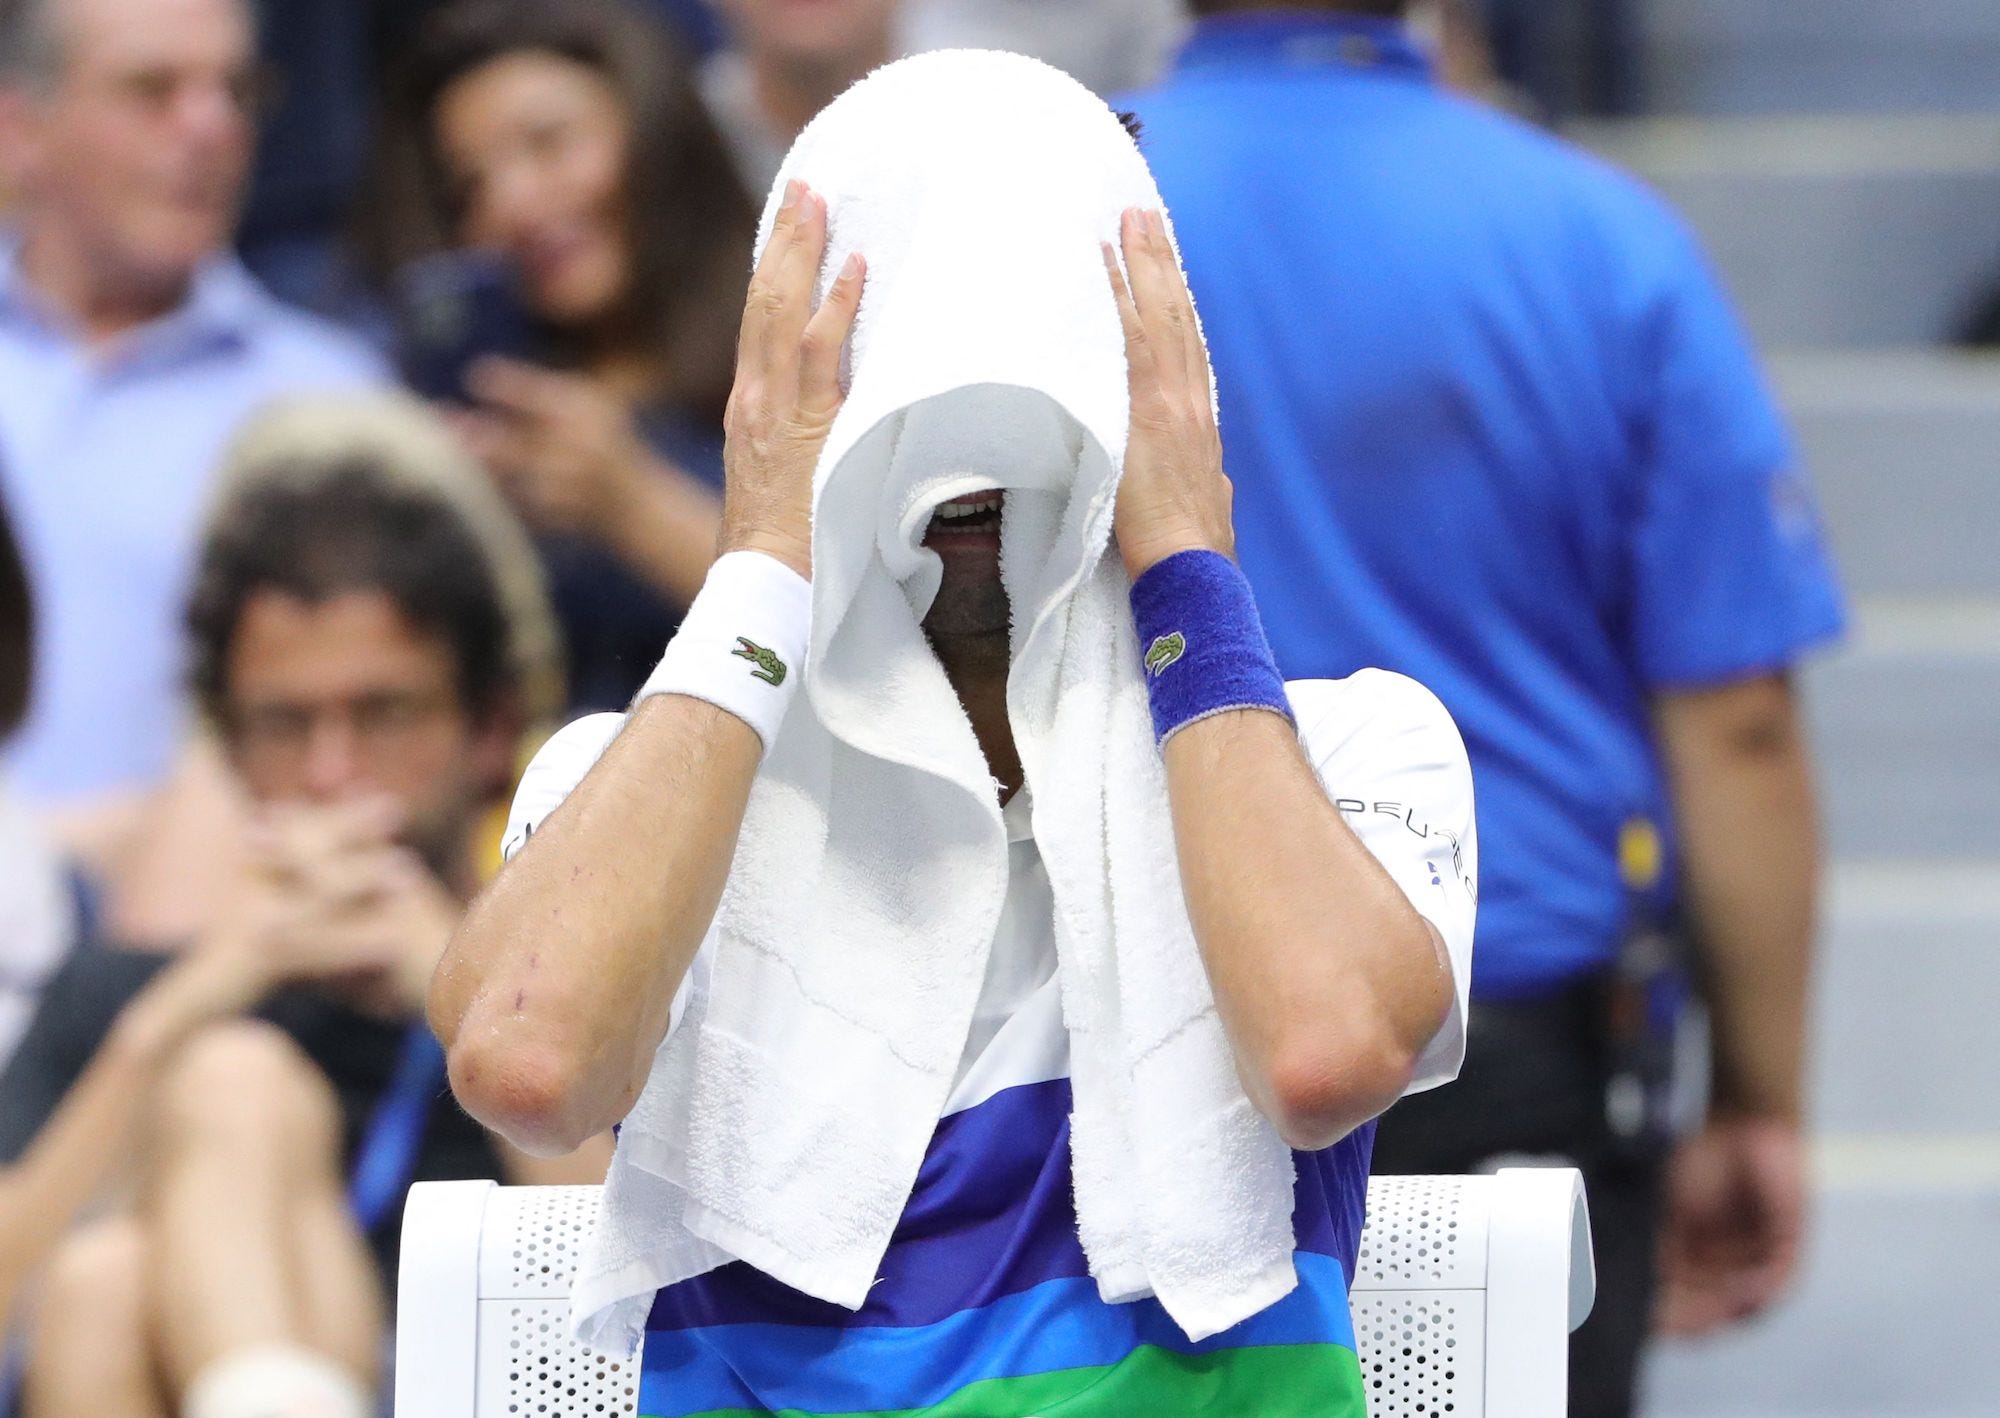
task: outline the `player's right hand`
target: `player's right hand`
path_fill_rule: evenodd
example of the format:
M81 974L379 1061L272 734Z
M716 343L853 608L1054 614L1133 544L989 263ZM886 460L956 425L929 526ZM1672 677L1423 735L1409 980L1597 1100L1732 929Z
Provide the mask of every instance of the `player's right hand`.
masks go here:
M751 282L740 335L735 380L725 416L725 494L720 551L757 550L778 558L806 577L811 575L811 493L818 457L845 395L839 380L840 359L860 304L865 268L859 252L849 257L816 312L811 303L827 243L827 209L823 200L798 181L791 182Z

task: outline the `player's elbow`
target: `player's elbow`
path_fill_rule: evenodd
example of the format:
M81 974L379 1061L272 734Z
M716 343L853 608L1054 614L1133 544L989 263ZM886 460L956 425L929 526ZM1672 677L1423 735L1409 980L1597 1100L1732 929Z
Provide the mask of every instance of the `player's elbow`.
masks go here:
M1264 1110L1289 1145L1301 1150L1322 1150L1386 1110L1409 1089L1424 1051L1447 1019L1452 999L1449 971L1439 963L1435 978L1403 979L1392 992L1349 989L1344 1006L1295 1023L1269 1052L1261 1070ZM1421 959L1431 955L1431 941L1426 927Z
M525 1152L535 1156L556 1157L571 1153L608 1125L592 1102L592 1092L581 1051L519 1029L482 1025L475 1019L464 1020L447 1052L448 1075L454 1095L469 1115Z
M1368 1037L1330 1037L1306 1041L1275 1056L1265 1069L1263 1109L1287 1144L1296 1150L1313 1151L1327 1148L1384 1111L1406 1091L1413 1077L1418 1056L1387 1031Z

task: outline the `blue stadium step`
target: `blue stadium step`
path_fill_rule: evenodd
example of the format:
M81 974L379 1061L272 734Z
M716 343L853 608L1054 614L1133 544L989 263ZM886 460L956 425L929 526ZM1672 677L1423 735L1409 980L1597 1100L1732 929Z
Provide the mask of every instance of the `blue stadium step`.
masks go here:
M1814 996L1814 1128L1829 1135L1946 1135L1964 1129L1972 1119L2000 1131L2000 1105L1993 1100L1989 1021L2000 1011L2000 962L1993 945L2000 936L2000 855L1957 859L1835 862L1827 872Z
M1814 1201L1804 1265L1791 1298L1768 1318L1706 1340L1661 1345L1649 1362L1645 1411L1652 1418L1990 1418L1994 1411L1992 1347L2000 1326L2000 1291L1992 1277L1992 1239L1997 1209L1993 1190L1947 1183L1842 1187L1825 1190Z
M1710 114L1862 112L2000 112L2000 7L1991 0L1642 0L1640 21L1649 105L1654 111Z
M1771 348L1929 345L1952 338L1982 294L2000 282L2000 116L1851 118L1653 119L1577 125L1571 135L1648 180L1687 216L1710 250L1759 341Z
M1772 359L1776 387L1798 436L1803 463L1817 492L1844 584L1857 596L2000 596L2000 552L1994 530L2000 528L2000 357L1914 352L1789 354Z
M1872 646L1866 604L1854 647L1808 669L1801 682L1821 782L1821 810L1827 847L1836 858L2000 857L2000 815L1994 812L1995 785L2000 785L2000 644L1987 644L1987 654L1973 654L1975 635L1969 627L1961 646L1911 649ZM1972 616L1987 625L1986 640L2000 643L2000 600L1976 607Z

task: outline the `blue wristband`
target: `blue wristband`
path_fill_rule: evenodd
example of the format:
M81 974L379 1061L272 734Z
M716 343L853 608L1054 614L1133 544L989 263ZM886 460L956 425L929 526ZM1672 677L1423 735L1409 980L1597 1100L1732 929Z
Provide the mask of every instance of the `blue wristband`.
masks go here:
M1249 584L1233 561L1213 551L1191 550L1168 557L1142 573L1132 586L1131 597L1157 741L1162 745L1177 730L1200 719L1229 710L1259 708L1293 719L1284 683L1267 642Z

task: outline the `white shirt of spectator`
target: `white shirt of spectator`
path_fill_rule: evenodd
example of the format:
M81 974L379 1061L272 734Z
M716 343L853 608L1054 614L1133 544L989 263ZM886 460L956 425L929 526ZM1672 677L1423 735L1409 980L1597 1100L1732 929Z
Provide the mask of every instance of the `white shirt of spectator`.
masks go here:
M32 1020L43 987L71 946L75 930L73 902L59 857L24 804L0 778L0 1070L6 1066Z

